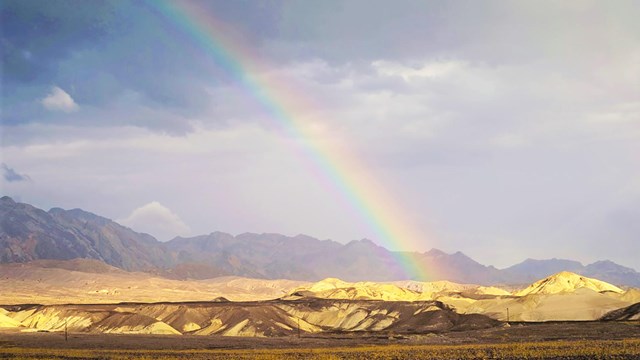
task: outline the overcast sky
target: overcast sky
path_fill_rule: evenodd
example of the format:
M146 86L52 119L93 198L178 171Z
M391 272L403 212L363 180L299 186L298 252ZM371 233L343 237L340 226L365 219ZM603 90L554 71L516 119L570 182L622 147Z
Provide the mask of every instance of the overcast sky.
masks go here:
M195 5L223 23L261 58L262 69L314 101L310 112L321 114L320 133L344 140L362 164L395 199L405 221L425 236L409 250L424 251L434 247L448 252L461 251L482 263L505 267L529 258L570 258L587 263L607 258L640 271L640 1L287 1L212 1ZM382 242L350 209L322 188L293 152L282 132L269 125L270 114L200 44L155 9L150 1L13 1L0 2L2 60L1 193L42 208L82 208L166 240L216 231L300 234L343 242L364 238ZM296 139L304 147L306 139Z

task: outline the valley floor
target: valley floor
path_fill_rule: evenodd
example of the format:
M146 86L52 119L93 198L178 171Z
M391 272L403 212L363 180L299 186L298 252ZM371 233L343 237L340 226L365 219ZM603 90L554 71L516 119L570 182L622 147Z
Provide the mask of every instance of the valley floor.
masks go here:
M640 322L628 322L566 322L513 324L507 327L433 334L397 335L386 333L327 333L310 335L267 338L199 336L98 334L71 333L66 342L63 333L27 333L9 330L0 332L0 358L35 359L55 358L60 359L134 359L138 358L171 359L189 358L193 360L204 359L353 359L369 358L386 359L476 359L491 358L514 359L526 358L547 359L640 359Z

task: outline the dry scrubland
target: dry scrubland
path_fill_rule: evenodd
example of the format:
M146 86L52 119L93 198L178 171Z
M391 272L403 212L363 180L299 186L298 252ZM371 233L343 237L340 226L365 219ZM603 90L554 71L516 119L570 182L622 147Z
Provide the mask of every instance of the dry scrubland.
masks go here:
M354 347L295 349L231 350L96 350L48 349L0 348L0 358L33 359L150 359L267 359L418 359L491 359L495 358L506 359L633 359L640 358L640 339L627 340L566 341L544 342L468 345L397 345Z
M0 332L0 358L27 359L188 359L194 360L201 359L640 359L640 322L588 322L584 323L568 322L525 324L514 324L510 327L502 327L478 330L430 334L396 335L390 334L346 332L312 336L267 338L183 336L169 335L137 335L72 333L66 343L62 333L40 333Z

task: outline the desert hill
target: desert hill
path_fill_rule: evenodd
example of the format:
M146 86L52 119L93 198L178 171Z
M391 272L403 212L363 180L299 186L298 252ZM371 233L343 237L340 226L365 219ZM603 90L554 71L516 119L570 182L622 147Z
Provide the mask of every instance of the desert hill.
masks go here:
M442 302L459 313L468 314L483 314L502 321L507 320L507 308L510 321L527 321L596 320L610 311L626 307L634 303L639 290L631 288L626 292L615 286L599 280L588 278L569 272L560 272L532 284L521 290L510 291L496 287L489 288L477 285L446 282L422 282L409 281L389 283L361 282L351 283L331 278L315 283L304 285L293 290L290 296L336 299L400 300L409 301L434 300Z
M599 280L585 277L579 275L568 271L563 271L538 281L524 289L514 294L517 296L522 296L534 294L555 294L565 292L572 292L578 289L584 288L592 290L596 292L601 292L610 291L616 293L623 293L623 290L615 286Z
M503 296L492 298L479 299L462 309L464 313L480 313L500 320L521 321L576 321L597 320L609 311L627 306L631 303L624 296L631 297L621 289L611 284L595 279L585 277L571 272L563 271L538 281L521 290L514 291L512 296Z
M640 302L640 289L636 288L631 288L626 291L625 292L621 297L624 301L633 302L631 303Z
M548 294L532 294L519 297L507 297L477 300L464 309L463 313L477 313L486 315L503 321L507 321L507 308L509 313L508 321L592 321L598 319L608 312L630 304L616 296L603 293L599 293L587 288L581 288L571 292Z
M145 271L157 276L173 279L206 279L224 276L312 281L333 277L353 282L364 281L388 282L406 280L429 282L445 280L462 284L477 284L487 286L499 284L525 284L563 270L573 271L584 276L593 277L619 285L640 286L640 273L609 261L601 261L586 266L571 260L529 260L506 269L499 269L481 264L461 252L449 254L436 249L421 253L402 253L430 270L427 278L410 280L396 261L396 254L365 239L342 244L331 240L319 240L305 235L289 236L277 234L260 234L246 233L235 236L220 232L188 238L176 238L163 244L148 234L138 233L111 220L79 209L67 210L56 208L46 211L14 201L7 196L0 198L0 263L22 263L35 260L67 260L76 258L93 259L127 271Z
M395 281L391 283L400 287L419 292L424 293L436 293L446 291L457 291L461 292L475 287L478 285L466 284L461 284L450 281L444 280L435 281L427 282L411 280L406 280L402 281Z
M0 264L0 303L8 309L21 304L111 304L125 302L141 302L145 303L199 301L224 304L235 302L259 301L279 299L288 303L312 303L323 300L341 302L420 303L435 302L459 314L480 314L502 321L507 320L507 308L510 321L596 320L612 311L628 307L638 302L638 289L630 289L624 292L611 284L565 272L535 282L524 289L510 292L507 288L491 287L442 281L434 283L410 281L384 283L374 282L347 282L333 277L314 283L286 280L252 279L237 277L223 277L205 280L172 280L141 272L127 272L93 260L77 260L62 262L61 268L55 267L56 261L40 261L24 264ZM152 322L146 318L136 317L142 327L125 331L152 332L169 331L165 325ZM18 326L14 320L24 324L24 319L9 315L0 309L0 323L12 327ZM126 314L108 320L116 325L122 321L129 322ZM277 318L281 318L279 310L263 310ZM105 327L119 333L126 330L113 325ZM175 328L179 333L184 333L184 328ZM134 313L150 317L147 313Z
M390 302L314 299L302 301L288 301L278 300L259 302L229 302L161 303L145 304L135 303L104 305L37 305L4 307L0 319L5 319L1 326L18 328L24 331L63 331L65 324L71 332L109 333L173 334L240 336L292 336L298 332L307 333L346 331L386 331L394 333L419 333L479 329L497 326L499 322L482 315L459 315L440 302Z
M510 291L495 287L487 287L470 284L460 284L447 281L423 282L412 281L382 282L348 282L335 278L328 278L318 282L296 288L292 292L321 298L334 299L359 299L393 301L414 301L438 299L443 296L456 295L472 297L489 295L488 296L512 295Z
M291 295L302 294L314 297L328 299L372 300L395 301L408 301L431 300L431 294L426 292L420 292L403 288L393 284L384 283L366 282L350 283L334 278L328 278L307 286L299 287L293 290Z

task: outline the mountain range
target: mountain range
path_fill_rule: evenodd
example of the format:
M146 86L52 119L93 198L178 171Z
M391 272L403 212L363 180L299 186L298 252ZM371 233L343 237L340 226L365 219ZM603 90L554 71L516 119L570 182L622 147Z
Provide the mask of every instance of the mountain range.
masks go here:
M483 285L502 284L525 284L561 271L569 271L622 286L640 286L640 272L606 260L584 265L577 261L557 259L541 260L528 259L519 264L503 269L482 265L459 251L451 254L435 249L422 253L415 252L399 254L388 250L367 239L357 240L344 244L329 240L320 240L302 234L292 237L279 234L262 234L246 233L235 236L220 232L188 238L179 237L164 243L147 234L136 232L111 220L80 209L66 210L56 208L46 211L4 196L0 200L0 263L19 263L42 259L66 260L77 258L95 259L127 271L141 271L176 279L202 279L231 275L258 278L315 281L329 277L341 278L347 281L383 281L406 280L403 269L395 259L400 255L424 266L429 272L421 281L447 280L462 283L471 283Z

